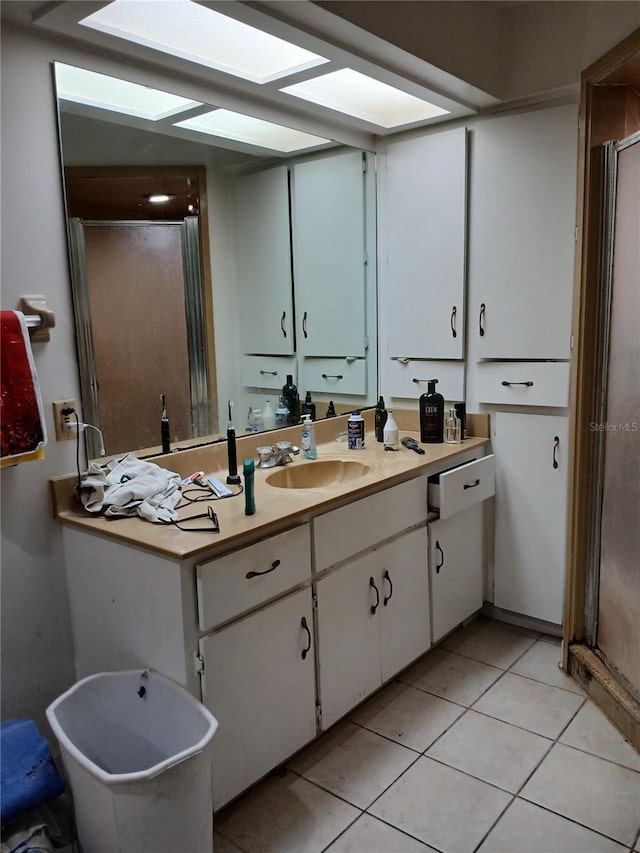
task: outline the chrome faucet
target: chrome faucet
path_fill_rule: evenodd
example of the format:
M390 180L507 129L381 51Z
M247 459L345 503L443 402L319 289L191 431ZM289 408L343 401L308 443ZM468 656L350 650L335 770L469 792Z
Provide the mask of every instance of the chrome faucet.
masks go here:
M283 466L293 461L292 456L300 453L300 448L291 444L290 442L282 441L271 447L265 446L256 448L259 456L258 468L269 468L277 466Z

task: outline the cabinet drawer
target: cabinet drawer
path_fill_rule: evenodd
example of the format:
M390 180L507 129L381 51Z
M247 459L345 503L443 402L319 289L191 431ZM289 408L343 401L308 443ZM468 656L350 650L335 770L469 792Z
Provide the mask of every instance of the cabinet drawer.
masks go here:
M419 477L408 482L381 492L320 516L314 522L315 566L317 573L394 535L426 520L427 510L426 477Z
M311 573L310 554L310 534L309 525L305 524L220 558L198 565L196 571L199 627L202 631L211 628L284 592L309 578ZM258 574L248 577L253 572Z
M243 386L280 391L285 383L287 374L291 374L295 384L297 380L296 373L296 357L258 356L243 356Z
M478 398L479 402L527 406L567 407L569 402L569 384L570 366L568 362L492 362L478 364L477 369L477 380Z
M439 482L429 483L428 493L430 506L438 508L441 519L446 519L479 503L495 494L495 458L493 454L442 473L438 476Z
M383 361L384 378L382 386L387 389L388 397L416 399L423 393L427 391L427 380L431 378L438 378L438 383L437 389L447 401L461 401L465 399L464 388L464 375L465 367L463 362L445 362L398 358L388 358Z
M353 395L365 395L367 390L366 381L366 359L342 358L304 358L301 368L301 378L298 384L301 395L305 390L332 395L346 394Z

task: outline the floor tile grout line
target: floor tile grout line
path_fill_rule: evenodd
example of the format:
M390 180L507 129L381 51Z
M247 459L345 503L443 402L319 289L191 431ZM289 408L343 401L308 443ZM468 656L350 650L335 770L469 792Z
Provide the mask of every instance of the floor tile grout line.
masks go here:
M372 729L362 723L349 719L348 722L370 733L378 736L391 743L409 750L419 755L423 755L423 752L393 739L393 738L378 731Z
M324 847L321 849L321 853L324 853L358 821L362 816L365 812L361 810L359 814L337 835Z
M579 747L573 745L563 741L557 740L558 745L571 749L575 751L604 761L615 766L640 776L640 769L637 770L619 762L605 757L599 754L591 752L589 750Z
M630 848L630 851L634 851L637 849L635 848L640 848L640 827L639 825L638 831L634 840Z
M524 802L535 806L551 814L561 818L573 824L589 831L601 837L614 842L620 846L625 847L626 843L592 827L588 826L565 814L555 811L550 807L528 798L519 794L516 798Z
M540 679L514 671L510 668L507 672L540 684L557 689L569 694L580 696L586 696L585 692L579 693L570 689L546 682ZM517 663L517 661L513 664Z
M473 849L473 853L476 853L486 840L491 832L493 831L516 800L516 796L512 794L512 797L503 810L499 814L479 842Z

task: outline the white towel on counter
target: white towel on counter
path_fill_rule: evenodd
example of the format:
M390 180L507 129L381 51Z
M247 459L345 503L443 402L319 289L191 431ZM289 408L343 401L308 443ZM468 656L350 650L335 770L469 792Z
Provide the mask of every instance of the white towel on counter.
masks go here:
M118 517L140 516L147 521L165 523L176 521L178 517L175 509L181 498L180 487L180 476L153 463L139 460L131 453L111 466L103 469L98 463L90 463L87 473L80 485L80 498L85 508L92 513Z

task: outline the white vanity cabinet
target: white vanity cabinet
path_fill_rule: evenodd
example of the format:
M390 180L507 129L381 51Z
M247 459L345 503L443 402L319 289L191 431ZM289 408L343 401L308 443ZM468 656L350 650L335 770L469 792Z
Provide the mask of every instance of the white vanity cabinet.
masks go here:
M287 595L268 606L200 639L199 648L203 664L202 681L202 700L219 721L219 728L213 743L213 784L214 808L218 809L314 738L316 734L315 698L316 694L311 591L308 587Z
M469 325L478 358L523 359L569 359L570 347L576 192L577 148L577 106L567 105L497 118L477 123L471 136L472 166L470 178L469 285Z
M303 524L222 557L199 564L196 568L199 629L211 632L198 640L202 683L202 700L218 719L219 727L213 747L213 773L214 807L219 808L313 738L316 731L312 601L310 588L311 558L309 524Z
M428 649L430 645L426 518L427 513L426 478L420 477L317 517L314 523L314 539L317 580L314 585L317 605L319 703L321 711L321 728L326 729L400 670Z
M429 504L439 511L440 518L428 522L429 544L429 563L432 642L437 642L483 606L484 571L483 502L495 494L495 456L489 455L441 473L429 483Z
M319 693L322 729L326 729L430 647L428 574L427 569L427 533L424 525L345 564L316 582L318 638Z
M283 165L237 178L236 190L236 209L237 271L241 302L241 325L242 345L244 354L289 355L295 352L289 213L288 167Z
M499 412L495 415L493 443L497 460L495 522L495 602L496 607L558 625L562 622L568 481L568 420L566 416Z

